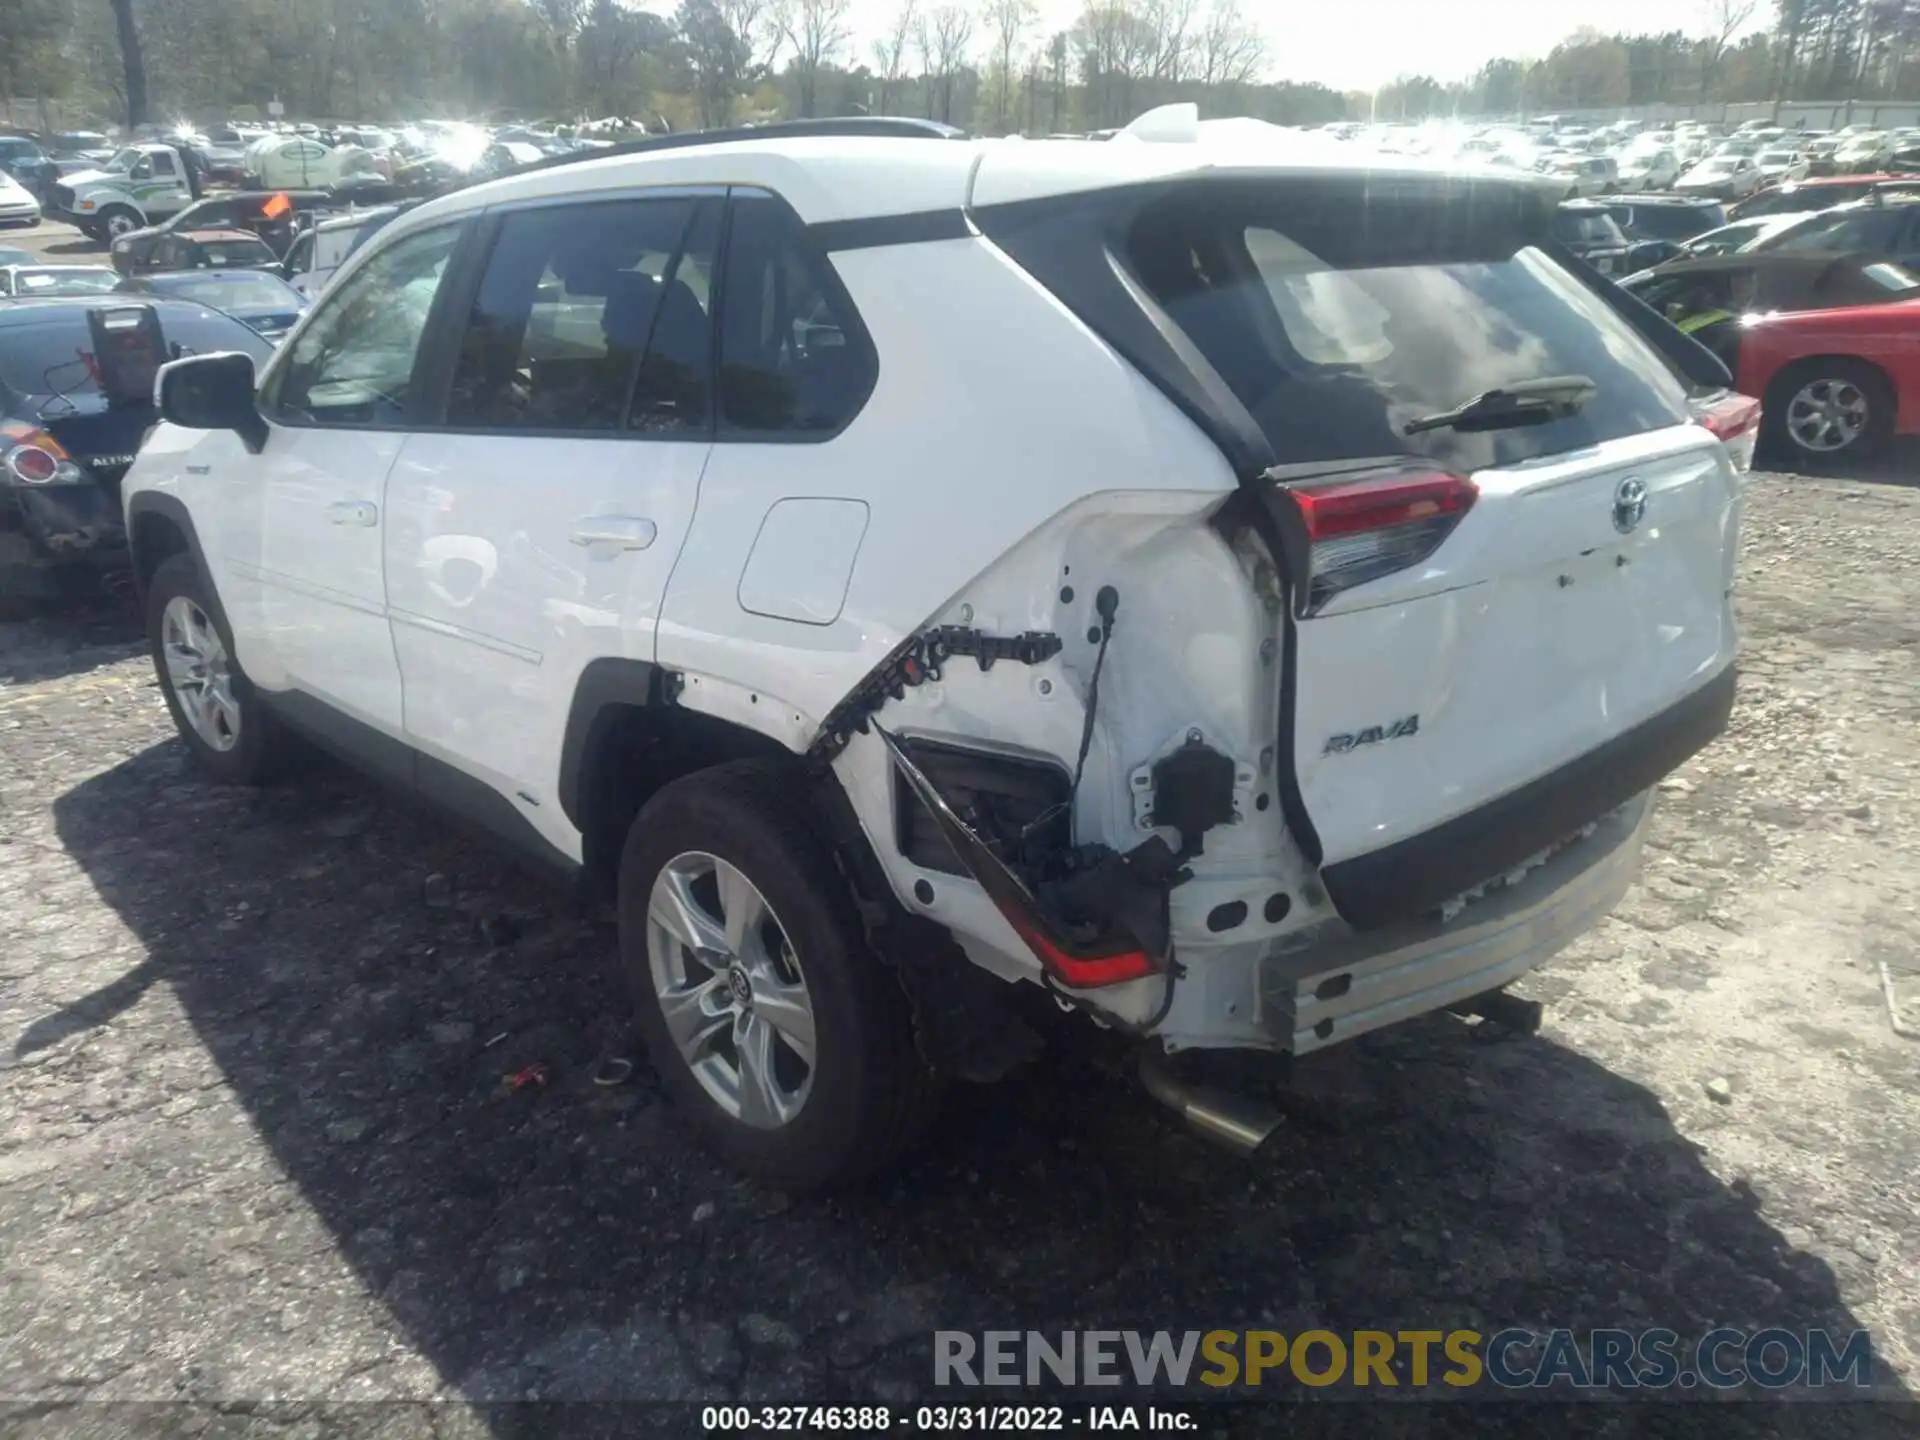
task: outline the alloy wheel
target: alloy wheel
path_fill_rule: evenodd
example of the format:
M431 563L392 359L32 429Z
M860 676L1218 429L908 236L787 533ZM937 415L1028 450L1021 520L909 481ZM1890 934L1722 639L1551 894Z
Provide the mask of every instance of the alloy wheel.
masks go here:
M1788 405L1785 426L1797 445L1810 452L1833 453L1846 449L1856 443L1867 428L1870 416L1870 399L1859 386L1845 379L1826 377L1811 381L1795 394Z
M219 634L202 608L186 595L176 595L166 603L162 618L162 652L170 687L191 729L211 750L229 752L238 744L241 726L241 707L233 692L231 663Z
M668 861L656 878L648 902L647 951L650 974L669 1035L700 1086L726 1115L756 1129L778 1129L796 1119L810 1094L815 1064L815 1020L811 996L785 928L759 889L736 866L704 852L685 852Z

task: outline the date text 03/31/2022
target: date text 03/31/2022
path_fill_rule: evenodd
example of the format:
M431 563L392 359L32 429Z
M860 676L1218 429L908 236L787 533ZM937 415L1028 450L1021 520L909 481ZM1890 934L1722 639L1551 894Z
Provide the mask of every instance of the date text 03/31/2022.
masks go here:
M1196 1415L1182 1408L1157 1405L979 1405L861 1406L706 1406L701 1413L702 1430L712 1433L781 1432L813 1435L823 1432L871 1433L892 1430L966 1434L1031 1432L1042 1433L1129 1431L1176 1433L1197 1430Z

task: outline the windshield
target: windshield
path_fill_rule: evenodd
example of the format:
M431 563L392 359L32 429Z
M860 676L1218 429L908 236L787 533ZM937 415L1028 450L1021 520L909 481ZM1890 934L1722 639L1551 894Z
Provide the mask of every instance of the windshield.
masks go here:
M201 241L198 245L198 256L208 268L247 267L272 264L277 259L269 246L258 240L236 239Z
M143 152L133 148L125 148L116 153L102 166L104 170L123 173L130 172L143 157Z
M1764 151L1758 158L1758 163L1765 165L1774 165L1785 166L1794 163L1798 157L1792 151Z
M13 295L20 297L28 297L107 293L114 289L120 278L116 271L102 267L87 267L79 269L20 269L13 272Z
M1731 158L1715 158L1703 162L1699 168L1704 172L1717 174L1732 173L1738 166L1738 161Z
M1559 239L1585 244L1624 245L1628 243L1626 235L1611 215L1602 211L1571 212L1562 210L1555 215L1552 232Z
M179 275L153 277L148 283L158 292L225 310L299 310L304 303L297 291L271 276L262 274L215 276L188 273Z
M1780 215L1811 211L1858 198L1868 187L1837 185L1812 188L1797 187L1790 189L1769 192L1755 197L1744 204L1740 212L1747 216Z
M0 384L17 393L44 395L98 393L83 356L93 348L84 306L63 307L23 307L12 323L0 324ZM273 354L273 347L252 330L228 316L181 306L161 310L162 335L169 346L180 345L186 354L241 350L262 363ZM23 322L20 317L31 309L32 319Z

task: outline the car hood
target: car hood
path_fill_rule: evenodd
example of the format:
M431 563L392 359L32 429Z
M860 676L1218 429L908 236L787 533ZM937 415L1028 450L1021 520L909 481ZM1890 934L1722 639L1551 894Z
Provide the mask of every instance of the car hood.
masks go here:
M70 173L62 177L62 182L71 188L78 188L82 186L99 183L107 183L123 189L131 183L130 177L124 173L97 169L87 169Z

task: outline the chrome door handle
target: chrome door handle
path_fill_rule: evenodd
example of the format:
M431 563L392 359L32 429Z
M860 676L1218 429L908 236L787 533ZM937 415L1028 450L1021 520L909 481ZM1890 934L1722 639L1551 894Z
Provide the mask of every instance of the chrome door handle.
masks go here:
M370 502L337 502L328 507L328 516L332 524L370 527L378 523L378 507Z
M651 546L657 535L657 526L649 519L617 515L589 516L578 520L570 536L571 544L584 547L603 545L627 551L643 550Z

